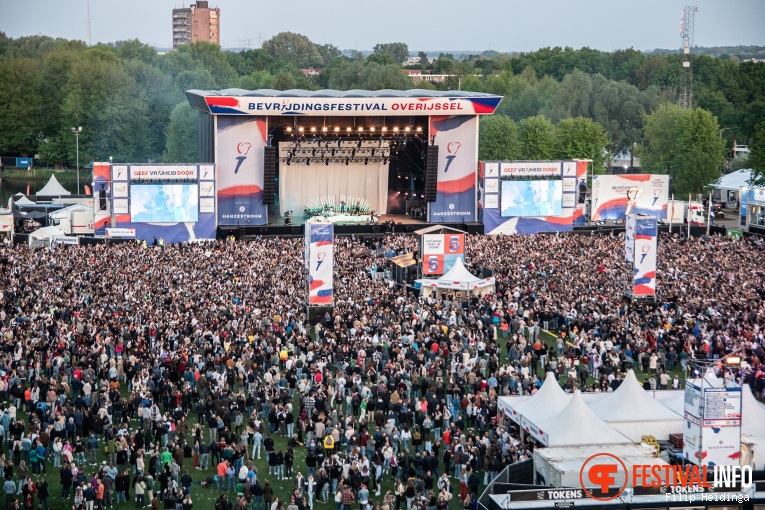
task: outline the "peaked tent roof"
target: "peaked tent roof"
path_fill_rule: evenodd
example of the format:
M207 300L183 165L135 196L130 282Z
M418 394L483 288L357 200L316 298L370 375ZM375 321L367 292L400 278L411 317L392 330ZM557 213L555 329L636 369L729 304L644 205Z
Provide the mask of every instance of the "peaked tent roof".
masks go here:
M765 437L765 409L765 405L756 400L748 384L742 385L742 423L741 432L747 436L758 437Z
M589 407L597 416L608 422L621 422L671 420L683 419L683 418L647 394L636 378L634 372L631 368L617 390L600 400L590 403Z
M438 279L440 281L465 282L473 282L481 279L468 271L464 265L461 258L457 258L456 261L452 267L448 272Z
M723 176L719 179L718 183L711 186L716 189L729 190L738 191L741 186L749 186L748 182L751 178L752 174L752 169L741 169Z
M32 205L36 204L25 196L21 196L23 197L16 199L15 197L14 200L14 204L20 206L28 205Z
M552 372L548 372L542 385L537 392L527 399L514 406L510 405L510 418L520 423L521 417L533 422L545 420L557 414L563 410L569 402L570 399L560 386Z
M37 192L37 195L42 196L52 196L71 195L71 192L65 189L59 182L53 173L47 183L42 189Z
M527 431L546 446L593 445L628 444L633 442L597 416L585 403L581 396L580 390L576 390L567 406L559 413L552 417L534 424L537 427L530 427Z

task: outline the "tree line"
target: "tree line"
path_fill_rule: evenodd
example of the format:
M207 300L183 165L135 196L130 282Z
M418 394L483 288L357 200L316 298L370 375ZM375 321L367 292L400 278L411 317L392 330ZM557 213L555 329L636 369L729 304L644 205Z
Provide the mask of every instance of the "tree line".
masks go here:
M84 127L80 139L80 162L93 160L186 162L197 160L198 115L186 102L184 90L233 88L252 89L410 89L415 85L401 70L411 51L401 42L377 44L370 55L344 55L332 44L316 44L302 34L283 32L264 42L259 49L229 52L211 43L193 43L163 54L137 40L89 46L82 42L38 36L13 39L0 32L0 155L36 155L50 165L73 165L76 150L70 127ZM705 185L716 177L733 142L752 145L751 163L758 167L764 151L757 146L765 134L765 63L701 55L693 57L694 109L687 112L669 106L677 102L681 68L679 54L646 54L632 49L604 52L590 49L544 48L534 52L515 54L486 53L459 57L443 53L432 59L422 52L419 65L423 72L449 75L438 86L422 80L417 88L486 92L505 96L496 115L481 119L480 153L484 159L539 159L580 156L595 160L597 169L611 156L632 148L643 159L643 170L671 173L676 191ZM300 68L316 68L320 73L307 77ZM667 139L682 146L668 147Z

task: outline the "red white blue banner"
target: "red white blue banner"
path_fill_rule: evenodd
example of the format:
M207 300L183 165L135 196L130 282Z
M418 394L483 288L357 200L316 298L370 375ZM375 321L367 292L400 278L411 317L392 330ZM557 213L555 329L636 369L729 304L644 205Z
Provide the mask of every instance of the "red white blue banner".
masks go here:
M657 237L657 219L652 217L650 218L636 218L635 223L634 258L633 273L633 295L642 297L655 296L656 292Z
M636 174L632 175L597 175L593 177L592 204L592 220L623 220L628 213L649 215L661 219L666 219L669 190L669 179L667 175Z
M333 224L308 221L306 225L307 252L305 256L308 262L309 294L309 306L332 306L333 299Z
M204 96L204 100L213 115L296 116L401 116L424 115L475 115L492 114L501 100L502 96L450 97L309 97L269 97L247 96L215 96Z
M438 155L437 192L436 202L430 204L428 221L442 223L459 223L476 221L476 166L478 155L478 119L474 116L450 116L448 117L430 117L430 133L434 144L439 147Z
M266 120L262 118L223 116L217 118L217 150L216 161L218 165L218 225L267 225L267 207L263 202L264 172L264 149L266 145Z

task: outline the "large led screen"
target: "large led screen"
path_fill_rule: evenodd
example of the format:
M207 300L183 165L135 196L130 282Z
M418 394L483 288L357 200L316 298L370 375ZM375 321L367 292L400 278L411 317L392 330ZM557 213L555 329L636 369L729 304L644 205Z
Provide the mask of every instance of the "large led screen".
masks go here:
M501 185L501 191L500 208L502 217L527 217L560 216L562 212L562 180L534 180L530 181L512 180L502 180Z
M197 222L199 213L198 184L132 184L130 191L130 213L132 222L168 223L187 222Z

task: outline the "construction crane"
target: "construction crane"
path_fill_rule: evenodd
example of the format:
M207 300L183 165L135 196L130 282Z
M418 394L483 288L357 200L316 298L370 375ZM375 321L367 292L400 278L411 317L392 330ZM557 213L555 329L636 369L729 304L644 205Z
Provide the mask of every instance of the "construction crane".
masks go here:
M679 98L679 104L681 108L688 109L693 107L692 76L691 59L693 46L695 14L699 9L694 6L686 6L683 10L680 26L680 30L682 41L682 63Z

